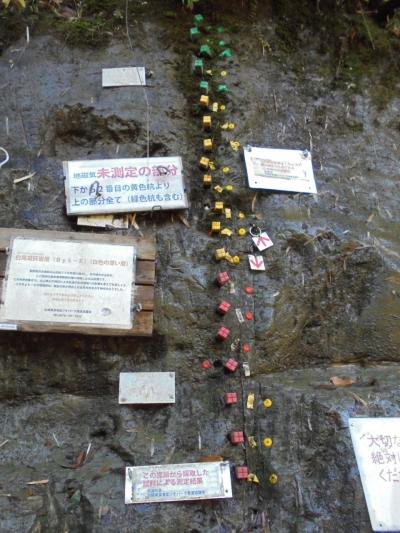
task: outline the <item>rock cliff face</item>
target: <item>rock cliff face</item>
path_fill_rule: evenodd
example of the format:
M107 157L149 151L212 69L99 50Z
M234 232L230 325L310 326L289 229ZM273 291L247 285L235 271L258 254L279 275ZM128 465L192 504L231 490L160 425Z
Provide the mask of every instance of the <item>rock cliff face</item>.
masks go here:
M101 89L101 68L139 64L153 72L147 91L150 107L150 155L182 155L192 205L184 225L177 214L142 214L136 218L142 234L157 236L157 275L154 337L147 339L89 337L2 332L0 338L0 531L13 532L282 532L371 531L348 428L348 416L398 416L400 249L398 229L398 186L400 137L398 93L391 56L378 49L378 33L371 34L375 47L346 38L329 47L334 19L316 34L305 24L295 27L296 39L284 39L284 19L275 20L272 11L256 5L250 15L246 9L205 11L212 24L225 26L223 37L235 53L230 60L213 60L213 70L227 72L226 120L237 125L234 134L216 127L214 160L232 171L219 182L233 184L233 191L222 195L233 213L232 230L255 224L268 231L275 246L264 253L267 272L249 272L246 255L251 248L248 238L233 236L225 246L243 258L239 266L230 268L235 294L213 283L222 266L212 258L222 239L208 234L214 193L203 189L198 164L204 136L200 124L198 80L191 74L191 62L197 46L189 42L190 17L180 13L173 19L155 2L132 19L133 56L125 40L113 40L108 46L92 50L70 47L50 34L33 35L27 48L23 39L4 50L0 60L2 110L0 144L10 152L10 163L1 169L0 226L80 231L65 213L61 160L143 156L146 151L146 104L140 88ZM260 485L234 481L233 500L129 506L124 505L124 466L197 461L201 456L218 454L235 464L247 464L260 480ZM244 161L227 142L233 138L244 145L311 149L319 196L255 192L247 187ZM133 408L118 406L118 379L120 371L157 371L176 371L176 405L167 407ZM221 295L231 299L234 308L254 312L254 320L240 325L234 312L226 319L232 339L250 343L250 353L232 352L230 342L221 346L213 341L220 321L214 310ZM224 374L218 362L230 354L250 364L251 376ZM255 437L256 447L232 447L226 435L235 428ZM227 410L221 396L232 389L239 393L239 405ZM346 389L329 384L332 376L351 378L355 385ZM87 463L73 470L62 467L74 463L91 442ZM13 184L14 178L36 171L30 183ZM255 409L246 409L247 394L255 393ZM27 481L49 479L48 484L28 487ZM271 449L260 445L266 436L274 439ZM205 358L216 364L206 371L200 364ZM275 486L267 482L272 471L280 478ZM265 397L274 401L270 410L263 407ZM243 222L236 217L240 210L247 214ZM253 287L254 295L244 293L247 286Z

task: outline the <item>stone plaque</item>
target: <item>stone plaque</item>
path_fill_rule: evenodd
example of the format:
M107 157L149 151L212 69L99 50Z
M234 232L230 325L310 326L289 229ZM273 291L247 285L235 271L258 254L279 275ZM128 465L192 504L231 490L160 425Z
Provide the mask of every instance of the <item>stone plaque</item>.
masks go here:
M102 84L103 88L111 87L132 86L146 86L146 75L144 67L123 67L121 68L108 68L102 69Z
M317 194L312 165L311 155L308 151L262 148L246 146L244 152L249 184L250 188L274 190L290 192L312 193Z
M63 162L67 211L67 215L83 215L113 213L127 213L141 211L182 209L188 208L188 201L183 176L181 157L153 157L151 158L100 160L78 161Z
M130 467L126 467L125 504L138 503L165 502L169 501L196 500L231 498L232 493L229 462L203 462L201 463L193 463L169 465L157 465Z
M175 372L136 372L134 373L120 373L119 390L119 404L164 404L175 403Z
M136 254L134 246L129 246L77 241L45 240L17 237L12 240L7 265L0 316L1 322L22 323L54 323L87 327L119 328L123 329L132 327L132 299Z
M349 418L349 424L352 441L368 509L373 531L395 532L400 530L400 418Z

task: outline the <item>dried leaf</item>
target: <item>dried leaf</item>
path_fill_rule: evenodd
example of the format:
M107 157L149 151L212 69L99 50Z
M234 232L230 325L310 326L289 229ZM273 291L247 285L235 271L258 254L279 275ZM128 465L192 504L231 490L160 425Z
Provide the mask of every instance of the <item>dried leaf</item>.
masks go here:
M354 380L353 380L350 378L343 378L336 376L334 376L330 378L330 381L334 386L339 387L348 387L354 384Z
M81 451L78 456L76 460L75 464L71 465L60 465L61 467L71 469L76 469L82 466L85 462L87 456L87 452L83 451Z
M27 482L27 485L41 485L46 484L50 481L47 479L43 480L41 480L35 481Z

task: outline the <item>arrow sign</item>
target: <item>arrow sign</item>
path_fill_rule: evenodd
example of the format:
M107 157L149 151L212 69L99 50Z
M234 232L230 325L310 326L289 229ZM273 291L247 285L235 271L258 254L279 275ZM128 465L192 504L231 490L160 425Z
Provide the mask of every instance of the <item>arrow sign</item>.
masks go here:
M249 263L251 271L252 270L261 271L265 271L265 267L263 257L261 256L248 255Z
M261 234L257 236L252 238L253 241L256 247L257 247L259 251L262 251L274 245L266 232L262 232Z

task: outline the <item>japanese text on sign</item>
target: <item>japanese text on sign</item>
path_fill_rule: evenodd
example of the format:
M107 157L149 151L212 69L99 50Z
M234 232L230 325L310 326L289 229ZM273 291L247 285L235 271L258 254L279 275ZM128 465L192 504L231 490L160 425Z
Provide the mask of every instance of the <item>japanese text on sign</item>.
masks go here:
M131 246L101 244L90 242L51 241L24 238L15 238L12 244L7 273L0 316L2 321L23 322L41 322L75 324L86 326L130 328L132 324L132 285L134 281L135 248Z
M164 158L151 158L64 162L64 166L67 207L67 214L72 215L93 214L144 211L156 209L166 210L171 209L185 209L188 205L183 179L181 157L166 157Z
M232 497L229 463L225 462L215 463L198 463L171 465L163 465L132 467L127 467L126 472L125 503L136 503L200 499L223 498Z
M261 148L246 146L244 152L249 184L251 188L267 189L291 192L317 193L310 154L307 150L303 151L295 150Z
M349 420L350 431L372 526L375 531L400 531L400 510L398 504L400 496L400 418L354 418Z

